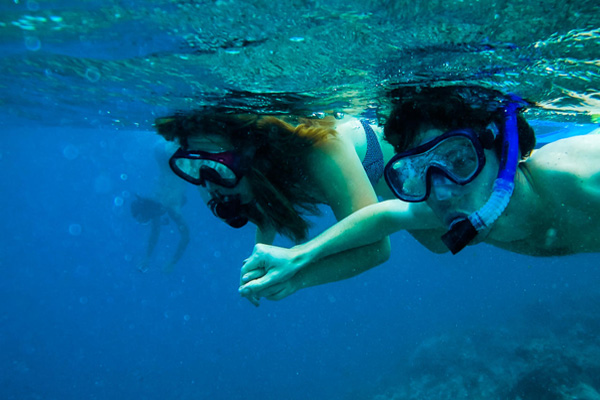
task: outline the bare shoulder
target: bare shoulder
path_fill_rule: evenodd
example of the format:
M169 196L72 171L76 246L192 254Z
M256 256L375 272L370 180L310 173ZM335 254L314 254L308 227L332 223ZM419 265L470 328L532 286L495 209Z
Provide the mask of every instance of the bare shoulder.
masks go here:
M329 205L338 219L340 219L365 206L377 202L377 197L351 141L336 135L323 141L316 145L308 158L308 176L314 186L315 193L319 196L322 202Z
M342 119L337 121L336 120L335 128L337 132L343 135L350 134L356 131L360 131L362 129L362 125L360 119L353 117L347 116Z
M540 149L535 151L528 161L537 167L551 170L558 169L588 168L590 164L598 164L597 161L600 156L600 134L589 134L585 135L562 139L546 145Z
M600 193L600 162L600 135L594 134L588 134L564 139L551 143L536 151L526 162L527 168L530 172L537 191L546 194L547 192L567 194L571 197L590 195L590 190L594 193Z

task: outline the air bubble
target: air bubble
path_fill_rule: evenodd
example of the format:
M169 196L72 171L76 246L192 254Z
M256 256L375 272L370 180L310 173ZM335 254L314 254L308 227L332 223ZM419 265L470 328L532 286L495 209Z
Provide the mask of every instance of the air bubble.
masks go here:
M73 160L77 158L79 154L79 151L74 145L70 144L63 149L63 156L69 160Z
M30 36L25 38L25 45L28 50L33 51L37 51L41 49L41 41L36 37Z
M70 235L71 234L73 236L79 236L82 232L82 228L80 224L76 224L76 223L74 224L70 224L68 230Z
M99 81L101 77L101 74L97 67L88 67L85 73L85 76L90 82L95 83Z
M114 205L119 207L123 205L124 201L123 197L117 196L114 199Z
M37 1L29 0L27 3L27 7L29 11L39 11L40 7L39 3L35 2Z

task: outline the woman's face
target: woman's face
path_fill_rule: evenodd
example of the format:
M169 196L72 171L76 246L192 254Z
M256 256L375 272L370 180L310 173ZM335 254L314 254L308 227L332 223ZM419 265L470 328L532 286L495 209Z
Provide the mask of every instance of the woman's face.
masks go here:
M453 182L441 173L432 169L431 182L431 190L427 203L442 222L447 226L457 219L466 217L478 210L485 204L492 192L493 184L498 172L499 165L497 157L493 150L484 150L486 159L485 165L478 175L470 182L464 185L460 185ZM426 143L443 134L444 132L438 129L425 129L421 134L420 140L417 146Z

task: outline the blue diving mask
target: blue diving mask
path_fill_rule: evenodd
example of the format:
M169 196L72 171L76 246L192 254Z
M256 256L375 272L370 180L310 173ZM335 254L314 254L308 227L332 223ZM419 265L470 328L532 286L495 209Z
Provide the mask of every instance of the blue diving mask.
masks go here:
M434 172L444 176L452 182L459 185L466 185L478 176L485 164L484 146L476 133L469 129L462 129L449 131L417 147L395 155L387 164L384 173L385 179L391 189L399 199L409 202L421 202L426 200L430 195L432 183L432 176ZM485 147L489 148L487 142Z
M448 132L418 147L396 155L386 165L384 175L390 188L399 199L410 202L420 202L426 200L430 194L433 171L459 185L465 185L477 177L485 164L484 148L492 148L495 135L477 135L471 130L463 129ZM518 163L519 142L517 124L517 110L528 104L517 96L511 95L504 109L504 125L500 133L501 148L499 172L494 184L492 194L485 204L466 218L457 219L450 224L449 231L442 236L442 240L453 254L457 253L473 240L478 233L490 227L506 209L514 189L514 180Z

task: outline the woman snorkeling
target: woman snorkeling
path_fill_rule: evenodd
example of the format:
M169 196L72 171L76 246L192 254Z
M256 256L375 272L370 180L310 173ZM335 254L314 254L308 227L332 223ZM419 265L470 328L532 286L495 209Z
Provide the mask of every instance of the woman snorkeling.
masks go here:
M242 269L242 276L250 277L254 268L264 268L268 272L257 279L245 279L239 291L272 299L281 298L270 294L269 287L280 284L284 275L295 286L294 276L315 262L364 245L399 230L406 230L431 251L438 253L449 251L457 253L465 246L485 242L509 251L536 256L554 256L600 251L600 134L590 134L562 139L534 151L535 137L533 130L520 114L526 103L514 96L504 96L497 92L468 87L442 87L436 88L403 89L402 93L396 93L397 103L385 126L385 139L394 146L397 154L387 163L384 174L389 187L399 199L383 202L361 209L309 242L290 249L259 245ZM423 218L422 205L427 205L431 214L436 216L437 224Z
M318 204L328 205L338 220L378 201L378 196L388 199L394 197L382 178L384 165L394 155L392 146L382 141L380 130L366 121L353 118L316 120L306 120L296 126L276 117L247 114L231 114L202 110L158 119L156 123L158 133L168 140L177 142L180 147L171 157L170 164L173 171L181 178L198 186L208 206L216 216L234 228L238 228L250 221L257 226L256 243L272 244L276 234L284 235L297 242L306 240L309 226L305 216L318 214ZM296 277L298 284L292 285L283 275L281 284L272 286L269 290L271 296L286 297L300 288L351 277L387 260L390 251L388 237L383 237L365 246L352 249L337 256L335 262L327 262L327 268L309 268ZM266 271L259 267L244 275L244 279L261 277ZM247 296L254 304L258 304L258 298L249 292Z

